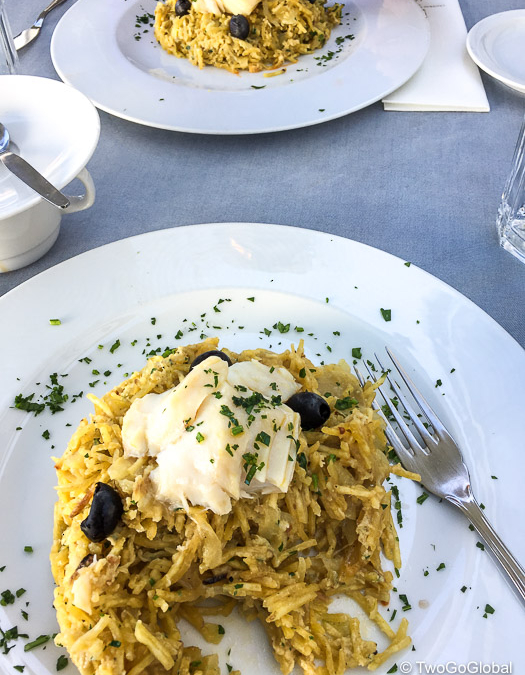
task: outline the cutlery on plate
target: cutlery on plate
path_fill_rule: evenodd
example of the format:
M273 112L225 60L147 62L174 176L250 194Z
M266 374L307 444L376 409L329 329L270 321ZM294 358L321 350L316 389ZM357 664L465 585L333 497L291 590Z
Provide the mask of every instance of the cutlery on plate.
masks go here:
M44 178L41 174L28 163L18 155L9 150L10 142L10 136L8 131L4 125L0 122L0 160L9 171L39 194L46 200L59 208L64 209L70 205L69 199Z
M39 34L45 18L49 12L50 12L67 0L53 0L39 15L37 19L30 28L26 29L16 36L14 38L14 42L16 50L19 50L31 43Z
M421 482L425 488L437 496L457 506L470 521L501 565L520 596L525 602L525 572L519 563L513 556L493 529L472 493L469 472L464 462L459 447L390 350L386 349L395 370L385 370L376 354L375 356L382 372L386 374L386 382L378 387L385 402L389 408L406 442L402 441L399 434L385 417L387 439L393 447L405 469L421 475ZM394 378L395 371L400 375L420 411L416 413ZM398 410L391 402L385 387L387 381L405 410ZM365 364L373 382L377 382L378 378L369 365ZM420 437L415 435L405 422L407 418L411 421ZM356 373L363 386L364 379L356 367ZM382 414L378 404L374 402L374 407Z

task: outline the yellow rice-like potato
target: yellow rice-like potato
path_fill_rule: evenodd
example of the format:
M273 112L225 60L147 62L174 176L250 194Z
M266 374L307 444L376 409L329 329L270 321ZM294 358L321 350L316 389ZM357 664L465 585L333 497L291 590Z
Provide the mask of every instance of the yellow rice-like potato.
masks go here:
M180 58L185 58L200 68L211 65L236 73L241 70L256 72L266 69L278 68L287 63L295 63L301 55L310 53L324 46L330 35L332 28L340 23L342 4L324 7L324 0L316 0L312 3L307 0L262 0L248 17L250 32L245 41L230 35L229 24L231 14L216 15L198 12L193 6L187 15L178 18L175 12L176 0L166 0L158 3L155 12L155 37L164 50Z
M124 457L121 438L123 416L136 398L151 392L161 393L184 379L195 356L218 347L218 340L212 338L193 346L179 347L166 357L153 356L146 366L100 399L93 396L95 415L81 421L62 458L56 460L58 482L51 564L56 585L54 602L60 627L56 642L66 647L82 675L196 674L219 675L218 657L182 643L179 628L181 619L189 623L212 645L223 639L219 621L236 607L249 619L258 618L265 630L283 674L289 674L297 663L306 674L341 675L348 667L365 666L372 670L410 642L405 618L396 630L378 614L378 607L389 602L393 574L382 569L381 553L401 567L399 548L391 511L391 494L382 486L390 472L382 421L371 407L376 387L368 382L362 389L346 362L316 367L304 356L302 344L279 355L259 348L237 354L224 349L233 362L256 359L269 366L286 367L303 388L324 396L332 412L323 429L301 432L294 475L288 491L234 501L232 511L222 516L193 505L187 513L154 500L144 487L156 463L154 457ZM122 522L108 538L98 544L88 540L79 527L89 512L94 487L98 481L108 483L118 491L124 507ZM380 654L375 642L362 637L358 619L346 613L329 613L332 597L343 594L360 606L382 631L390 645ZM86 579L90 611L78 607L72 588L80 573Z

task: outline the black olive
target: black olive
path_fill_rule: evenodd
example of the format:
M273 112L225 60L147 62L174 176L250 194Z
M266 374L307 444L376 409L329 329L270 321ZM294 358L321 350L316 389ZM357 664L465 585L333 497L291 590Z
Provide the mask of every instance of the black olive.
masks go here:
M116 528L121 518L123 511L123 507L121 499L117 491L110 486L99 481L96 485L90 511L88 516L81 524L81 529L89 540L95 542L100 542L110 535Z
M327 402L320 396L312 392L299 392L291 397L286 403L289 407L300 415L301 421L301 425L304 430L310 430L320 427L330 416L331 411Z
M177 0L175 7L175 12L177 16L181 17L189 14L191 7L191 0Z
M230 32L232 36L243 40L247 38L250 30L250 26L248 21L245 16L241 15L235 15L230 19L229 26Z
M231 367L232 363L230 359L226 354L221 351L217 350L212 350L203 353L196 357L192 363L190 367L190 371L197 365L205 360L209 357L213 356L217 356L223 360Z

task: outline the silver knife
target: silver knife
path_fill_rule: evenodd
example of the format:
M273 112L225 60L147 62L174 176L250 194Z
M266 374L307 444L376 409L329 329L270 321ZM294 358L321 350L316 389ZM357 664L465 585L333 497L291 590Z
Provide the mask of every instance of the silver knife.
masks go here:
M57 189L26 161L18 155L13 153L9 150L10 140L9 132L4 125L0 122L0 160L6 168L40 195L46 200L59 208L64 209L70 205L69 199Z
M16 36L14 38L14 42L16 50L19 50L33 41L39 34L45 18L48 13L67 0L53 0L39 15L37 19L30 28L26 29Z

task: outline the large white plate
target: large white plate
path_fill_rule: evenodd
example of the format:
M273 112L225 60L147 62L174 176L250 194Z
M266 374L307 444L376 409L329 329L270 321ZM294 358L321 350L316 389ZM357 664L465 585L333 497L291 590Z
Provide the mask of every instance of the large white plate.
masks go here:
M0 558L2 590L24 588L28 591L12 605L0 609L1 628L16 625L31 638L57 630L51 604L53 587L48 561L51 536L55 473L50 454L60 455L80 418L92 410L85 398L66 405L65 412L35 416L10 408L17 393L44 392L50 373L56 372L69 395L90 391L101 394L144 363L143 351L176 344L174 335L182 328L184 343L198 341L202 332L220 335L223 344L238 349L269 345L278 350L303 337L312 360L351 359L351 347L361 347L365 357L388 343L406 365L462 447L472 475L474 490L499 533L518 557L525 558L522 518L523 472L523 383L525 379L525 352L493 320L457 292L421 270L383 252L352 241L313 231L258 224L211 224L165 230L121 241L87 252L37 276L0 299L3 327L1 334L0 510L2 514ZM404 563L387 616L396 609L395 627L402 613L398 593L406 594L413 608L407 614L416 650L398 655L377 672L386 673L395 663L418 674L418 661L434 666L452 662L513 663L515 673L525 672L522 638L525 633L525 614L486 552L476 546L477 538L457 511L431 497L421 505L415 502L422 489L400 480L403 526L399 531ZM278 674L261 628L235 619L227 624L221 654L232 648L228 661L247 675ZM28 664L30 673L54 673L58 650L51 646L24 653L20 639L9 655L0 659L6 673L12 673L11 665ZM271 327L278 321L291 324L290 333L279 334ZM379 309L392 309L392 321L385 322ZM27 623L19 614L29 600ZM496 612L483 618L487 602ZM109 348L119 338L121 345L112 355ZM61 318L61 326L49 325L50 318ZM352 611L356 610L350 600L339 603ZM32 555L22 551L25 545L34 546ZM269 338L262 332L265 326L273 331ZM79 362L85 355L93 359L92 363ZM49 441L41 436L48 429Z
M362 108L380 99L406 82L420 66L428 48L429 31L425 15L414 0L356 0L345 5L342 25L336 28L324 49L301 58L297 64L288 66L284 75L266 78L262 73L236 75L211 67L200 70L187 61L165 53L155 41L152 26L137 23L137 18L154 11L156 0L78 0L61 19L52 37L51 52L54 65L60 77L87 95L97 107L120 117L150 126L179 131L214 134L242 134L277 131L327 121ZM339 46L338 39L354 34L354 40L345 39ZM252 86L265 88L256 90Z
M519 92L525 93L525 9L519 9L499 13L486 17L475 25L469 32L467 39L467 48L471 57L479 67L493 77Z

